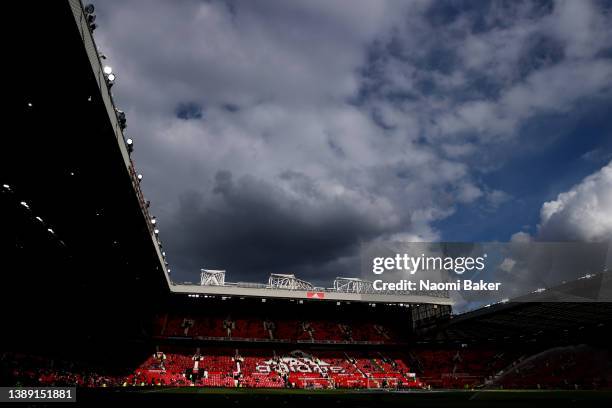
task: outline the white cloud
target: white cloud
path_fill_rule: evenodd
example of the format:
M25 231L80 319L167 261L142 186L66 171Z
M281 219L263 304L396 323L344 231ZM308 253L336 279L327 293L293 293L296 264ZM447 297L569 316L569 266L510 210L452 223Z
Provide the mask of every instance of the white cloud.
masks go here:
M516 233L511 236L511 240L510 241L514 243L528 243L532 241L532 237L529 233L523 232L522 231Z
M506 257L502 262L499 267L504 271L509 273L510 272L512 271L517 262L514 259Z
M606 18L606 14L597 8L596 4L592 1L582 1L578 2L570 0L557 0L555 10L550 22L551 30L562 39L566 44L566 52L568 57L573 58L577 58L592 57L604 47L608 45L609 38L612 33L612 28Z
M459 186L459 192L457 196L458 201L462 203L470 203L481 197L483 194L481 190L473 184L469 183L464 183Z
M538 234L540 239L547 240L575 240L592 242L612 240L612 161L597 172L587 177L583 181L566 192L560 193L555 200L544 203L540 212L541 220Z
M492 191L487 191L486 196L486 200L491 209L495 210L496 209L511 199L511 195L501 190L490 190Z

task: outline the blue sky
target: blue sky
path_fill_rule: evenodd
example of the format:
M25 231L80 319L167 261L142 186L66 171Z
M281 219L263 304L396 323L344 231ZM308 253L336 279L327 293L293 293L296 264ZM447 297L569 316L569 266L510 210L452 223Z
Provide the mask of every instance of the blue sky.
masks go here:
M99 24L95 39L117 76L114 98L128 116L128 134L136 141L135 162L145 177L142 185L156 215L168 257L178 279L195 280L200 268L227 269L229 280L264 280L270 272L291 273L322 283L340 275L356 275L360 244L379 241L606 240L612 228L612 1L368 1L210 1L154 2L106 0L96 3Z
M560 192L566 191L608 163L612 157L612 122L609 112L612 112L612 105L604 103L581 108L563 118L552 118L542 119L543 127L550 121L550 126L554 126L560 121L564 123L570 122L563 131L555 132L556 137L550 142L533 151L522 152L499 169L483 175L483 182L489 185L494 185L514 197L493 211L488 211L480 207L462 206L456 213L440 222L437 227L444 232L445 240L492 241L505 241L514 233L521 229L534 234L540 217L540 210L543 202L554 200Z

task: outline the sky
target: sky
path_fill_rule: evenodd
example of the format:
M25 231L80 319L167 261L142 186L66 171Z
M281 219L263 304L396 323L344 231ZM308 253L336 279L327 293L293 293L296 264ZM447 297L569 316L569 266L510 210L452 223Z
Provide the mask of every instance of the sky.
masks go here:
M134 162L143 176L142 187L157 221L175 281L198 281L200 268L227 270L228 281L266 281L269 273L290 273L319 284L330 284L336 276L357 276L361 245L381 241L567 241L600 242L612 238L612 1L395 1L391 0L195 1L97 0L95 42L118 78L112 90L117 106L127 113L127 135L135 141Z

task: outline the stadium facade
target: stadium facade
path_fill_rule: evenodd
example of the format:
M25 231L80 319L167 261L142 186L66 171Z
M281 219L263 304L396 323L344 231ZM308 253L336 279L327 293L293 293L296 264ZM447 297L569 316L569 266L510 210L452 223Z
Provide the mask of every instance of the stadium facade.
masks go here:
M3 323L10 329L4 344L2 377L5 385L17 381L30 384L78 384L82 386L173 386L291 388L420 388L431 387L602 388L611 386L609 337L612 329L612 308L609 303L586 302L576 303L543 302L553 291L534 295L520 302L505 302L459 316L451 316L451 302L446 293L381 293L372 289L372 282L339 276L328 288L319 287L292 275L272 274L267 283L226 282L225 271L203 270L199 284L173 282L160 234L140 187L141 177L131 157L133 146L128 137L129 122L111 96L112 80L104 68L92 34L93 19L78 0L39 3L33 11L30 4L11 2L10 14L18 22L13 33L20 41L10 44L9 52L15 65L9 117L16 130L7 138L6 159L1 162L2 248L6 248L2 300ZM602 290L601 281L609 281L609 271L592 279L570 283L578 290Z

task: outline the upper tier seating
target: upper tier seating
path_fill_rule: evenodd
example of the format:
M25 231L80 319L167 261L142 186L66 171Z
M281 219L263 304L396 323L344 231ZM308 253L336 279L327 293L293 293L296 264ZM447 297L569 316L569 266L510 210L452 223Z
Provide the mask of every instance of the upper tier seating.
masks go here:
M392 343L397 342L398 337L392 334L391 330L380 325L369 323L341 322L322 320L309 321L284 319L275 321L267 320L241 318L235 319L228 317L224 319L206 316L199 316L195 315L185 316L163 314L158 317L154 325L157 335L163 337L215 338L234 339L269 340L333 343L373 342L380 343Z

